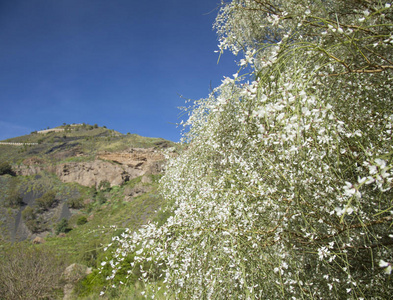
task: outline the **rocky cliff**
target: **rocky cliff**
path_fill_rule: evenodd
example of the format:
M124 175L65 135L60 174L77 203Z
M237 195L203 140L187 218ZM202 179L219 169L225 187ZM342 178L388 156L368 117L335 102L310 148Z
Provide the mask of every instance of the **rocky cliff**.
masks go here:
M15 172L19 175L35 175L43 171L54 173L64 182L75 182L85 186L93 186L97 187L102 181L108 181L111 186L120 185L127 181L142 175L157 174L162 171L165 159L163 154L159 151L152 148L134 148L126 152L106 152L98 154L93 161L71 162L48 165L39 160L26 160L22 165L15 167Z

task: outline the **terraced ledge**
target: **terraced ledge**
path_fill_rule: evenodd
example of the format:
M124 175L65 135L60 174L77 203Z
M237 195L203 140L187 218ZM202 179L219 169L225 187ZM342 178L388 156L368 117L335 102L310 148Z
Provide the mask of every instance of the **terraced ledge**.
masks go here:
M6 142L0 142L0 145L12 145L17 146L32 145L38 145L38 143L22 143Z

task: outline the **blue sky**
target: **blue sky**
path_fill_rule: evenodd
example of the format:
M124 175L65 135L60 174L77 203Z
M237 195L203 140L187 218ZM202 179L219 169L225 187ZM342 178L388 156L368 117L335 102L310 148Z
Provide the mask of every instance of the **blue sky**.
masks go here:
M180 139L180 129L174 125L180 121L178 107L185 103L178 95L193 99L207 97L210 88L219 85L224 76L229 76L236 72L235 57L228 53L217 62L217 37L212 27L220 0L153 0L147 1L115 0L0 0L0 140L27 134L33 131L73 123L83 123L103 125L125 134L129 132L150 137L160 137L175 141Z

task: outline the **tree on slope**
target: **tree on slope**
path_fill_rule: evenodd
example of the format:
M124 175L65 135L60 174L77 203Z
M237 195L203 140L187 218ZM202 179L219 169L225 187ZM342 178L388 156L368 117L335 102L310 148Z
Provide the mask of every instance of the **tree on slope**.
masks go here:
M388 1L360 0L319 0L315 1L297 0L235 0L221 6L215 25L219 38L221 51L230 50L236 55L243 55L238 73L226 78L207 98L196 101L185 124L184 141L190 145L181 155L171 160L161 183L163 194L172 205L173 215L160 227L152 223L133 233L127 231L116 239L115 258L111 263L114 279L128 253L134 253L134 260L128 268L140 267L143 280L153 286L158 277L163 279L170 292L178 298L237 299L343 299L384 299L393 293L393 285L389 276L393 260L392 203L393 172L392 153L393 103L392 99L393 9Z

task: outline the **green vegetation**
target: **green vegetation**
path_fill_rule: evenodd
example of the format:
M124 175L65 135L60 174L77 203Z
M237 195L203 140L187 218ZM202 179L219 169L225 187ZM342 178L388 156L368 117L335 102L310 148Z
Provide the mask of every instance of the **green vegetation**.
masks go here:
M106 275L109 270L103 273L97 271L108 255L103 249L114 238L124 233L126 228L137 230L142 225L154 220L163 223L170 214L159 211L164 202L157 190L161 175L151 175L149 179L142 181L142 177L137 177L119 186L111 186L108 181L103 181L96 187L85 187L75 183L64 183L54 173L55 165L63 163L94 161L96 154L105 151L127 151L131 148L161 148L174 147L174 143L158 138L146 138L133 134L122 135L116 131L94 125L83 124L79 125L62 124L57 131L50 131L45 133L33 132L29 135L9 139L8 142L23 143L38 143L38 145L26 145L22 146L0 145L0 192L0 251L0 277L0 289L5 299L62 298L62 287L66 282L50 277L53 273L63 271L66 264L79 263L96 269L86 279L79 282L75 292L75 298L97 299L101 291L106 290L106 298L112 296L119 299L141 299L141 292L150 293L148 288L137 279L141 274L136 272L130 281L123 277L125 285L120 285L116 291L106 289ZM16 263L16 256L7 255L19 247L21 252L15 252L28 258L35 254L37 263L46 255L53 268L44 263L38 275L33 273L31 262L20 258L15 272L7 276L1 275L11 270L11 265ZM24 285L25 291L17 281L14 285L9 284L17 275L24 281L24 277L19 274L24 268L31 278L37 278L37 282L31 282L32 286ZM37 238L36 242L43 244L33 245L29 242L16 242L25 238L29 235L40 237L45 236L44 240ZM32 169L31 176L16 176L12 168L18 172L24 168ZM164 288L155 297L163 299ZM13 246L6 243L12 240L16 241ZM49 278L51 282L42 282Z
M56 225L55 230L55 234L58 235L60 233L66 233L70 231L71 229L68 225L68 220L64 218Z
M77 218L76 224L80 226L86 224L88 222L86 216L80 216L79 218L78 216L78 220Z
M12 170L12 168L9 162L5 162L4 160L4 162L0 162L0 175L4 175L7 174L12 175L14 174Z
M101 181L99 184L97 189L100 191L106 192L110 190L111 186L110 188L110 184L109 181L105 180L106 181Z
M43 195L37 199L51 199L55 198L71 207L77 203L90 199L83 207L79 208L77 213L70 218L50 221L42 216L43 209L37 205L27 206L22 210L22 218L30 231L38 233L44 230L53 230L45 239L45 243L37 246L40 251L50 251L55 248L58 256L66 258L68 263L80 263L93 268L98 268L107 256L104 250L105 245L110 243L113 237L121 235L126 228L136 229L149 221L157 219L166 219L161 215L160 208L164 202L157 192L157 181L159 176L152 176L151 184L145 184L151 186L151 191L135 198L129 202L123 201L127 191L141 184L141 177L135 178L122 186L108 187L104 189L97 189L81 187L75 189L78 185L61 183L49 174L42 173L41 177L18 177L14 178L8 177L3 179L14 180L14 184L20 188L24 186L24 193ZM104 275L95 271L79 284L76 290L77 298L96 299L104 288L106 281ZM141 296L140 292L144 291L145 287L137 281L138 273L134 278L132 284L119 288L117 292L107 292L120 299L130 293ZM8 249L8 244L0 244L1 248ZM54 210L53 206L43 205L49 210ZM50 203L51 201L42 201L42 203ZM27 243L17 243L14 245L21 245ZM71 194L76 196L67 199ZM21 266L27 262L21 261Z
M60 255L55 249L44 248L39 246L35 246L27 243L19 243L15 244L4 244L0 246L0 284L1 298L6 300L23 299L57 299L61 298L63 285L61 276L67 264L67 260L65 256Z
M5 204L6 207L19 208L23 203L23 199L18 191L14 190L11 190L9 195L6 197Z
M43 218L40 216L35 208L29 206L24 209L22 213L22 217L26 225L31 232L36 233L43 231L47 229L48 229L45 225Z
M42 197L38 198L35 200L38 207L44 210L47 210L52 207L55 202L56 198L56 192L52 191L47 191Z
M76 209L80 209L84 207L84 198L82 197L72 197L74 198L70 198L67 202L69 208Z
M1 176L0 179L0 190L3 192L0 194L0 203L4 203L5 208L6 207L10 207L15 209L20 207L23 203L23 199L22 195L20 191L19 182L18 178L15 176L11 176L7 175L5 176ZM1 202L2 199L3 202Z

